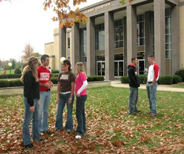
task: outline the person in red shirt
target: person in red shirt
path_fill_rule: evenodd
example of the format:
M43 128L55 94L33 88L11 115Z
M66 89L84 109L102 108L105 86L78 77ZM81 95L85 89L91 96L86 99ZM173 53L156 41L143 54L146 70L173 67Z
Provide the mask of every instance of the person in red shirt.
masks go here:
M41 61L42 65L38 67L37 71L38 73L38 77L40 85L40 100L39 117L39 121L40 119L39 126L39 131L43 133L50 133L48 129L48 110L50 102L50 90L53 86L53 83L50 81L51 77L51 73L49 69L47 67L49 64L49 56L45 54L41 56Z

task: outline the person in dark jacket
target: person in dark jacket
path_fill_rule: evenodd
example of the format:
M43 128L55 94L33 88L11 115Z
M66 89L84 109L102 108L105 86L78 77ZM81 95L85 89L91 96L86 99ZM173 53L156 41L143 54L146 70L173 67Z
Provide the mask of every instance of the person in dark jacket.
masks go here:
M132 58L131 61L132 63L128 65L128 69L129 85L130 89L129 104L129 113L130 115L134 115L138 112L139 112L141 111L137 110L138 94L138 88L140 85L138 79L138 75L136 67L137 67L138 62L137 58Z
M39 127L39 117L38 113L39 101L40 92L39 94L39 83L37 73L38 62L37 58L33 57L30 57L29 60L28 64L24 69L21 78L22 83L23 81L24 87L24 97L25 113L23 126L22 130L23 140L23 146L26 148L33 148L33 144L31 144L30 134L29 130L29 126L32 119L33 119L32 125L33 135L33 141L42 141L45 139L40 138Z

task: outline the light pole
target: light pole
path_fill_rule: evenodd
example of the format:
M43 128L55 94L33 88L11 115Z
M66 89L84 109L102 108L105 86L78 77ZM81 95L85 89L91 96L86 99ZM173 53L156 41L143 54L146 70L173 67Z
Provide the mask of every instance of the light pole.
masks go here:
M10 68L10 73L11 75L11 71L12 63L10 63L12 62L8 63L8 65Z

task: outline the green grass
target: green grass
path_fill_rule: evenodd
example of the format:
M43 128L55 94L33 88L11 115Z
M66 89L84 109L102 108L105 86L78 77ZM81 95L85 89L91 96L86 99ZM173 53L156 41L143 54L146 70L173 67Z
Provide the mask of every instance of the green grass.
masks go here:
M0 70L0 75L3 75L4 71L5 70ZM15 69L11 69L11 74L14 74ZM6 70L6 74L10 74L10 70Z
M173 88L184 88L184 82L183 82L181 83L180 83L176 85L172 85Z
M149 110L149 105L146 90L139 90L139 94L138 109L143 111L135 116L128 116L128 105L129 89L108 87L100 87L96 88L88 89L88 96L86 104L87 132L84 138L80 141L74 140L75 132L68 134L64 131L60 132L55 132L54 127L55 119L57 110L56 99L56 92L52 92L49 114L49 118L50 130L53 131L53 136L47 136L47 142L35 150L40 150L44 151L46 147L52 145L52 147L44 152L56 149L61 153L62 149L67 150L63 153L76 153L76 149L80 153L86 152L86 153L94 151L98 153L115 153L119 150L123 153L173 153L184 152L184 117L183 119L184 112L183 107L184 109L184 94L175 92L165 92L157 91L157 105L158 115L155 117L150 117L147 113ZM14 138L8 138L8 134L13 134L13 137L17 137L16 139L20 143L22 139L21 134L18 135L14 133L21 129L24 113L23 96L19 95L13 96L4 96L0 97L0 120L4 126L0 128L0 135L4 139L1 142L0 148L6 148L9 140ZM19 149L20 145L16 145L16 147L12 146L12 149L9 146L9 150L14 150L24 153L23 149ZM76 129L75 104L74 105L73 113L74 123L74 129ZM66 110L65 108L64 117L64 123L66 118Z

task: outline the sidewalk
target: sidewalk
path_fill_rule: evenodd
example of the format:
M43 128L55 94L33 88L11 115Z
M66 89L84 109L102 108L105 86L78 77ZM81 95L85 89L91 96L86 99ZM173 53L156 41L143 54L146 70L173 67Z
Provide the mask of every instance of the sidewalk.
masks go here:
M160 91L165 91L180 92L184 92L184 88L174 88L169 85L158 85L158 86L157 90ZM117 80L115 81L111 81L111 86L116 87L118 87L129 88L129 84L123 84L119 81ZM146 89L146 84L140 84L142 85L138 88L141 89Z
M88 88L98 87L107 86L117 87L124 88L129 88L129 85L127 84L122 84L120 81L116 80L114 81L107 81L99 82L101 81L97 82L89 82ZM23 94L23 87L8 87L6 88L0 88L0 95L10 95L19 94ZM174 88L168 85L159 85L157 90L160 91L180 92L184 92L184 88ZM146 85L145 84L141 84L140 88L138 89L146 89ZM56 91L57 89L57 85L54 85L53 89L52 87L52 91Z

